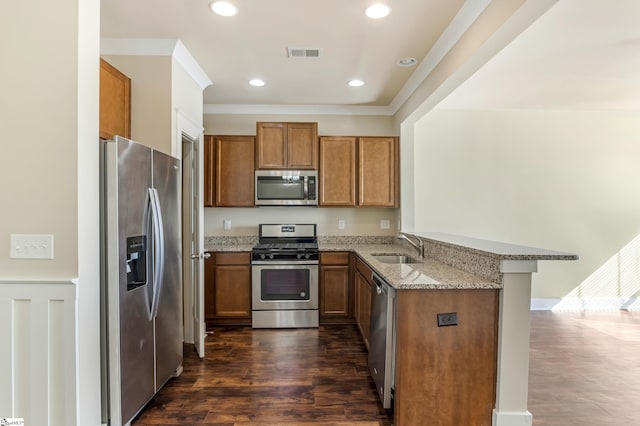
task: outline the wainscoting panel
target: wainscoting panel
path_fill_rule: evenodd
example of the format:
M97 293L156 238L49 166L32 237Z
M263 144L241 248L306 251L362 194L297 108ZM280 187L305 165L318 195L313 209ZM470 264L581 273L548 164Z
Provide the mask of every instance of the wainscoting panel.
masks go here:
M18 282L0 281L0 418L24 418L27 425L60 426L75 423L76 415L76 286L71 282Z

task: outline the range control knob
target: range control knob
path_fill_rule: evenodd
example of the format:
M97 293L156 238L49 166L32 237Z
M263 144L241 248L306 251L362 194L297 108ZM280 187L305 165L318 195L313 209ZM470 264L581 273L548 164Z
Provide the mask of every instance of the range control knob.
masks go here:
M273 255L272 253L268 255L269 259L273 260L274 258L274 253Z
M303 256L305 256L305 259L309 259L310 257L310 253L307 253Z
M267 256L263 253L261 254L260 255L260 259L265 259L266 257Z
M302 253L297 253L296 257L298 258L296 259L300 259L304 256L303 255Z

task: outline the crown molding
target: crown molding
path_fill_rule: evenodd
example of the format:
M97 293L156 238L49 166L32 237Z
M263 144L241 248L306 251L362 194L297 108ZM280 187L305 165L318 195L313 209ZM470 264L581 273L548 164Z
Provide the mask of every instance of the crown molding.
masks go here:
M188 50L180 40L174 39L131 39L101 38L100 45L100 55L150 56L168 56L174 58L187 72L203 90L213 83Z
M263 104L204 104L203 109L203 114L235 114L239 115L243 114L268 115L272 114L295 115L361 115L384 116L391 116L394 112L387 106L368 106L346 105L285 105Z

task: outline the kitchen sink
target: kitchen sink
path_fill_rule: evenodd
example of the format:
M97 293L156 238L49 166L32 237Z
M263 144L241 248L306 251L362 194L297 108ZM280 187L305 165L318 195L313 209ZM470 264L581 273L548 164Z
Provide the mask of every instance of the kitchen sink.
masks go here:
M371 255L378 261L382 263L393 264L402 264L421 263L421 261L417 259L407 255L402 254L386 253L375 253Z

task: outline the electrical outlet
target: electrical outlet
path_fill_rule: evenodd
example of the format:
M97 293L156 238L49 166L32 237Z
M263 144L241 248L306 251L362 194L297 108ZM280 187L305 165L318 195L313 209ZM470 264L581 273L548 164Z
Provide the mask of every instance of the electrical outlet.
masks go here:
M343 230L345 229L345 220L341 219L339 219L338 222L338 229Z
M230 230L231 228L231 220L229 220L225 219L224 221L223 219L223 229L226 230Z
M380 219L380 229L389 229L390 227L390 221L386 219L382 219L381 221Z
M458 325L457 316L457 312L453 312L449 313L441 313L437 314L437 317L438 327L447 326L451 326Z

